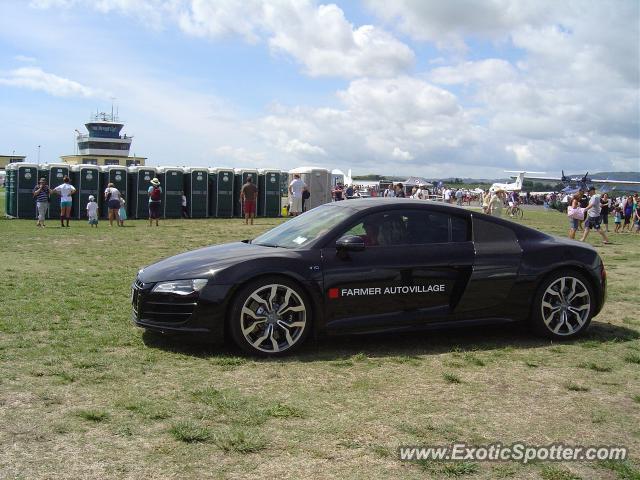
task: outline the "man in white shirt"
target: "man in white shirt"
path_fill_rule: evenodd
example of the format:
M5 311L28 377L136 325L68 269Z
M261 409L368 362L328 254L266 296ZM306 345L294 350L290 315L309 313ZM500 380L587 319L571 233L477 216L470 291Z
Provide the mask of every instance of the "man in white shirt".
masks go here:
M601 200L600 195L596 194L596 189L592 185L589 189L590 198L589 200L587 218L584 224L584 232L581 241L585 241L591 229L594 229L602 236L604 244L610 244L607 236L603 230L601 230Z
M299 174L294 174L294 178L289 186L289 192L291 199L291 203L290 212L292 216L298 216L302 211L302 194L304 189L307 188L306 184L301 179Z

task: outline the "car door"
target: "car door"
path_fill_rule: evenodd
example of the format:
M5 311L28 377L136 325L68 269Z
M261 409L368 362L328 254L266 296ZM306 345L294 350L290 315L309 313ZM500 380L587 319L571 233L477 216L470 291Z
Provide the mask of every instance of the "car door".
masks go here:
M446 319L464 291L473 265L474 253L468 217L452 217L447 213L418 208L368 214L357 220L336 238L346 235L360 235L365 241L364 251L338 251L333 243L322 249L322 264L326 330L364 330L408 327Z

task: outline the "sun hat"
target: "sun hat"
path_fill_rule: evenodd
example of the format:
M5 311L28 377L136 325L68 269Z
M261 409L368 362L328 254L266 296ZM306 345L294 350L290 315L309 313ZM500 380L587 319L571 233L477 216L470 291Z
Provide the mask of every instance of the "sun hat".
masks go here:
M157 177L156 179L155 176L151 181L150 183L154 185L159 185L160 183L160 182Z

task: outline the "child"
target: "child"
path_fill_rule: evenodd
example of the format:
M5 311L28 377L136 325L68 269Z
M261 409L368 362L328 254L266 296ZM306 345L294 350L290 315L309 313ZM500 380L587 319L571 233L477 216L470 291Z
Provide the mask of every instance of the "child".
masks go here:
M98 223L98 205L95 201L95 197L93 195L89 195L89 202L86 207L87 214L88 218L88 222L90 226L94 226L94 224L97 229Z
M120 208L118 214L118 225L122 227L124 227L124 222L127 218L126 207L125 197L121 196L120 201Z
M620 206L616 206L614 210L614 217L615 227L614 231L615 233L619 233L621 227L622 219L622 210Z

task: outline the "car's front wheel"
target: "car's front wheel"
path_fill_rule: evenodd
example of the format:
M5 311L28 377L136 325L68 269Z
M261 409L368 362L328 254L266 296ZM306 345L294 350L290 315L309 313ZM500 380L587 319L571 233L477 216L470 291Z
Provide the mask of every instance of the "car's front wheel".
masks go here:
M588 280L579 272L568 270L564 270L551 275L543 281L538 290L533 306L532 319L534 328L539 334L556 339L568 339L583 333L588 327L595 307L593 290Z
M236 344L247 353L262 356L277 356L290 353L301 345L310 330L311 318L310 303L304 291L292 281L284 278L274 277L259 280L246 285L237 293L231 309L230 324L230 333Z

